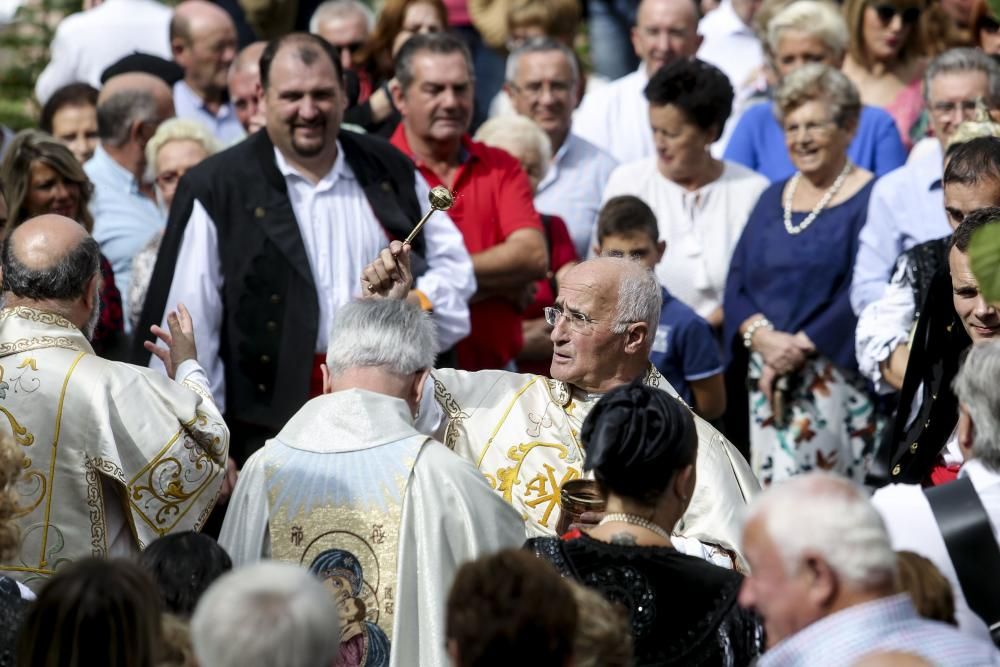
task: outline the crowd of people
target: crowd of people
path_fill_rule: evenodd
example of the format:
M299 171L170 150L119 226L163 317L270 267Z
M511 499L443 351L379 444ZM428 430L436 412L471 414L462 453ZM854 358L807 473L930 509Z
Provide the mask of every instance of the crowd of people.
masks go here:
M36 88L38 127L0 134L0 666L485 667L511 662L578 667L1000 665L1000 306L987 281L999 253L981 245L1000 231L1000 18L984 0L216 0L91 0L59 23Z

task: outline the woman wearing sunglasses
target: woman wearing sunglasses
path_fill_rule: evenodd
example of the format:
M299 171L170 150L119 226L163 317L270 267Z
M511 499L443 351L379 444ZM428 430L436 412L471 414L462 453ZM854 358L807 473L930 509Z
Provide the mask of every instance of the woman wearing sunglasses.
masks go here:
M845 74L858 89L863 104L884 108L895 120L904 144L909 150L917 137L911 137L911 132L923 109L921 77L925 67L927 55L922 33L921 18L924 7L922 0L847 0L843 7L851 38L843 69Z

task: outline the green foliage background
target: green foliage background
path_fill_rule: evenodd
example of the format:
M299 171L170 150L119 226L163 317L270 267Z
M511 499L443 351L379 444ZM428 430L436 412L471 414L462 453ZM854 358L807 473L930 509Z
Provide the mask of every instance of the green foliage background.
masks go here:
M0 29L0 123L17 130L35 125L38 109L33 96L34 82L49 60L48 48L59 20L66 15L81 10L81 0L28 0L17 12L12 22Z

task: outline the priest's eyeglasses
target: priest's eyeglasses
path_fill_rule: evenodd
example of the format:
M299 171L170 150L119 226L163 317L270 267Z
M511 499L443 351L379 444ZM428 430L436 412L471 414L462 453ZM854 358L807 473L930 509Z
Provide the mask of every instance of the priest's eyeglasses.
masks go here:
M581 332L587 332L593 324L598 322L582 312L563 309L552 307L545 307L543 313L546 321L550 326L555 327L561 317L565 318L570 327L576 331Z

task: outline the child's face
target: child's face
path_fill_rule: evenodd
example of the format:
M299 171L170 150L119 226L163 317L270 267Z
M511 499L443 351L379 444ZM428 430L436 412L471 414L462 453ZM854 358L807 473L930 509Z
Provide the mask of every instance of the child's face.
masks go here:
M628 234L615 234L604 237L599 248L599 254L604 257L622 257L632 259L641 262L648 268L652 269L657 265L663 254L662 244L658 243L647 234L639 232Z

